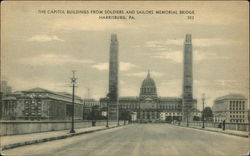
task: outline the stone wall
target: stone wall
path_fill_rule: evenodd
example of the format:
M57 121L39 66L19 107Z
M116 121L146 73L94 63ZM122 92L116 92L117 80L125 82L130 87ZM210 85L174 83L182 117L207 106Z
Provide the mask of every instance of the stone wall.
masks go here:
M2 136L7 135L12 135L23 134L34 133L45 132L63 130L70 130L71 126L71 122L69 121L0 121L0 127L1 131L0 135ZM75 121L75 123L74 125L75 129L89 127L93 126L92 125L92 121ZM106 125L106 121L104 120L100 121L96 121L96 126L104 126ZM114 121L109 121L109 125L114 125L118 123ZM122 120L121 123L123 123Z

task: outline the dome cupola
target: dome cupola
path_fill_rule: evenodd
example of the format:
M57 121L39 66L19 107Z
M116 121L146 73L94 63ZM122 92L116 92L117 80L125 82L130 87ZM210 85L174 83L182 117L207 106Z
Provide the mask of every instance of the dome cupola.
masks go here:
M147 77L143 80L140 90L140 97L153 97L151 96L156 97L157 95L157 91L156 87L155 82L151 77L150 75L150 71L148 71L148 73Z

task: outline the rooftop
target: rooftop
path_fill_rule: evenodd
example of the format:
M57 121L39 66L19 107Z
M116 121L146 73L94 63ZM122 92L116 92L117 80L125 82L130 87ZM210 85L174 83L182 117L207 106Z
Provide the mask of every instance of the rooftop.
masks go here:
M215 101L221 100L232 99L246 99L246 97L241 94L227 94L229 95L222 96L215 99Z
M69 97L73 96L72 95L72 94L65 92L56 92L45 89L38 87L36 88L34 88L27 90L21 92L28 93L49 93L53 94L58 95ZM75 97L80 99L82 97L80 97L76 95L75 96Z

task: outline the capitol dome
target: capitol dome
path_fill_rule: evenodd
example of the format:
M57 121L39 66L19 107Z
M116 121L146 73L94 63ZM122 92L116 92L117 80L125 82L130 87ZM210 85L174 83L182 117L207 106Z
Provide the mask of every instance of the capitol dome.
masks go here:
M143 80L140 90L140 96L142 97L144 97L155 96L153 97L157 96L157 91L156 87L155 82L150 76L150 72L149 71L147 77Z

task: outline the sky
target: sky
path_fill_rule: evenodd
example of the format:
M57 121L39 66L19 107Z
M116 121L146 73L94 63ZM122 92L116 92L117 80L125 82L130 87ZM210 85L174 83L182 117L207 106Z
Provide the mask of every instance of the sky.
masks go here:
M182 93L183 55L184 38L187 33L192 34L193 52L193 93L198 102L198 108L201 107L202 94L205 93L206 99L206 106L211 106L216 98L231 93L239 93L248 97L249 89L249 39L248 2L143 2L62 2L2 2L1 17L1 79L7 81L14 91L20 91L38 87L55 91L71 92L70 78L72 74L72 70L76 70L77 82L76 94L85 98L89 87L91 97L98 99L105 96L108 90L108 70L110 35L115 32L118 36L120 65L119 78L119 88L120 96L139 96L139 90L142 82L150 69L151 77L155 80L159 97L180 97ZM188 20L186 14L136 14L132 15L135 19L120 20L116 19L98 19L99 14L65 14L61 13L49 14L48 10L134 10L138 11L155 10L194 10L194 20ZM47 14L39 13L39 10L45 10ZM116 14L108 14L111 16Z

